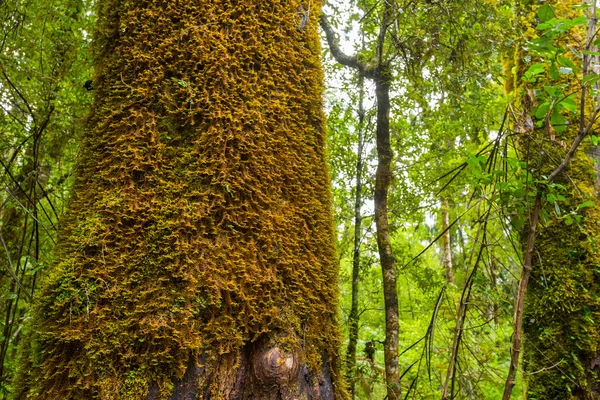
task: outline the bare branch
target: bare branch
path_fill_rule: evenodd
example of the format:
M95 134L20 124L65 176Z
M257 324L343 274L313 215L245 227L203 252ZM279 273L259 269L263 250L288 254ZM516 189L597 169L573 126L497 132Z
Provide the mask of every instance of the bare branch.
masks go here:
M564 170L569 163L575 152L580 144L587 135L591 129L593 124L595 121L599 111L600 111L600 108L596 108L593 115L590 120L587 126L579 132L572 145L561 164L552 172L548 179L549 182L553 182L556 177Z
M336 61L342 65L361 70L364 69L360 62L357 54L351 55L346 55L341 49L339 45L339 41L325 14L323 12L320 17L320 25L325 33L330 50L332 55Z

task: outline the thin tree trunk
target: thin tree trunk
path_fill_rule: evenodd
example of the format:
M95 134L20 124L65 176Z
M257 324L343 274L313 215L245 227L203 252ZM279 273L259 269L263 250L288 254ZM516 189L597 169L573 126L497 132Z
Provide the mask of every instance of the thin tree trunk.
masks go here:
M391 182L391 163L393 154L390 143L390 126L389 122L390 104L389 96L391 73L388 63L384 58L384 48L387 32L393 11L391 2L385 1L378 37L376 57L373 63L361 62L358 55L347 55L342 52L334 32L324 15L321 15L321 25L326 35L331 53L340 64L356 69L364 73L365 77L375 80L377 105L377 121L376 136L378 161L374 197L375 217L378 248L383 278L383 289L386 319L386 338L384 348L387 394L389 400L399 400L401 391L398 363L398 342L399 332L398 315L399 311L396 281L395 261L392 251L388 215L387 200L388 192Z
M377 127L376 131L378 162L376 173L376 178L374 198L378 248L383 277L383 288L385 307L386 329L386 336L384 348L386 379L388 400L399 400L401 391L398 361L398 341L399 337L398 306L398 301L396 279L395 260L392 250L388 216L387 196L391 181L391 163L393 155L390 143L389 112L390 107L389 92L389 78L387 69L380 69L376 79L377 117Z
M497 260L493 255L490 257L489 272L489 284L488 282L490 292L491 294L495 290L497 282L498 270ZM499 309L499 305L497 301L492 297L491 297L487 306L488 315L488 319L493 322L497 324L498 323Z
M469 261L467 265L473 265L464 286L461 297L454 333L452 348L445 381L442 387L442 391L441 400L451 400L454 395L454 388L456 373L456 368L461 340L467 315L470 297L473 283L473 279L477 272L486 243L486 232L489 215L491 208L483 213L483 224L479 224L473 245ZM474 263L472 263L475 252L478 244L479 248Z
M391 2L385 1L384 5L377 46L377 67L375 75L377 110L376 144L378 159L374 196L375 218L377 233L377 243L382 270L386 325L386 337L384 347L387 392L388 400L397 400L401 399L400 373L398 364L399 316L395 263L395 259L393 255L388 218L388 191L391 184L391 162L393 158L393 153L390 142L390 124L389 120L390 108L390 96L389 98L391 74L388 63L384 59L384 49L387 31L393 12Z
M527 241L527 245L524 258L524 264L521 273L514 313L513 339L511 349L511 361L503 395L503 400L509 400L514 386L521 348L524 306L527 287L531 273L536 231L541 204L541 192L536 197L529 224L529 231Z
M449 222L449 207L448 200L444 197L441 201L441 206L440 210L441 214L441 228L444 233L441 239L442 254L441 258L443 267L445 272L445 277L446 283L450 284L454 283L454 277L452 261L452 254L450 237Z
M354 211L354 232L353 255L352 280L351 299L351 307L348 324L349 338L346 355L346 377L348 384L351 398L354 398L355 392L356 368L356 355L359 327L358 301L359 293L360 269L360 245L362 229L362 218L361 214L362 198L362 173L363 169L364 125L364 76L359 71L359 104L358 115L359 119L358 128L358 138L356 172L355 198Z

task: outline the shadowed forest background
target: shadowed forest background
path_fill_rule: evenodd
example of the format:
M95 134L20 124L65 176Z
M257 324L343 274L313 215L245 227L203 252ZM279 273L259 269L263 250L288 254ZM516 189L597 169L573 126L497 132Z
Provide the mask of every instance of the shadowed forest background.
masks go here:
M567 0L429 0L289 1L183 1L144 2L75 0L0 0L0 399L57 398L61 382L74 382L73 398L86 398L84 393L104 393L103 398L144 399L179 398L195 363L188 360L188 349L221 377L238 368L260 371L261 364L252 357L277 343L277 364L293 363L293 372L314 380L318 398L391 399L600 399L600 220L597 118L600 111L600 54L595 2ZM131 244L138 239L150 244L133 264L166 269L179 281L151 280L137 286L137 270L119 271L120 254L138 258ZM175 328L141 318L145 312L127 302L138 290L172 311ZM223 138L240 114L244 131L265 130L265 148ZM110 319L116 306L121 316L102 340L78 334L93 320ZM134 40L142 10L160 22L163 8L169 19L163 32L154 25ZM43 346L55 343L85 343L79 362ZM147 220L107 219L92 212L98 204L119 216L146 207ZM147 69L159 46L179 71ZM116 278L128 288L111 306L101 307L101 293L111 293ZM125 360L97 380L91 372L104 358ZM257 246L240 250L235 241L219 242L223 228ZM159 220L143 196L155 196L154 185L163 188ZM260 214L239 204L256 194L269 213ZM131 359L115 350L128 335L137 339ZM230 83L244 75L256 77L256 90L240 89ZM234 36L257 51L239 63ZM191 253L196 229L206 233L204 251ZM116 226L129 234L118 248L108 238ZM283 264L273 279L254 265ZM208 219L197 217L189 204L206 204ZM273 232L283 239L253 238L252 230ZM202 97L201 85L232 97ZM249 168L226 170L221 155ZM86 264L86 279L63 271ZM219 117L197 121L183 119L208 111ZM196 154L195 129L208 133ZM209 346L216 349L218 363L203 359ZM133 78L136 67L148 72L142 85ZM102 192L129 179L113 197ZM146 152L154 152L157 165L145 165ZM252 175L258 170L275 178L266 182ZM262 35L270 38L274 51L266 52ZM148 151L145 129L156 134ZM192 42L194 28L205 42ZM194 57L177 52L189 45ZM99 357L86 364L87 350ZM214 204L230 207L211 214ZM259 152L273 152L251 164ZM172 154L185 147L190 157ZM145 343L148 337L160 337L158 344ZM203 268L186 271L200 259ZM189 331L201 331L202 344ZM291 378L275 384L293 386ZM291 301L282 307L282 293ZM256 382L271 382L257 374ZM130 172L132 159L141 160ZM244 215L246 226L234 217Z

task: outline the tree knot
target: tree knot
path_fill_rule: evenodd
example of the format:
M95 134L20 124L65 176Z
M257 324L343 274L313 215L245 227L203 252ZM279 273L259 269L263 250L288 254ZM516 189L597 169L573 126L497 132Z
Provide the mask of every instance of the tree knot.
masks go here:
M294 353L288 353L283 351L277 347L273 347L264 349L256 353L253 359L253 368L255 376L265 387L269 387L285 385L294 381L297 377L299 369L298 355Z

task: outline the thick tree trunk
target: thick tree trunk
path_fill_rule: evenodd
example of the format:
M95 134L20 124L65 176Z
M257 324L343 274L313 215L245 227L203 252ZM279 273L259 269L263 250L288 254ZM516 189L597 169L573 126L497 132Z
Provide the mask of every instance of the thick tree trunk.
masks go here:
M328 360L324 358L321 370L315 373L299 360L298 354L287 353L278 347L269 347L266 340L246 345L237 355L226 355L209 363L204 356L194 362L190 362L184 376L174 382L172 393L167 399L172 400L187 400L220 398L231 399L291 400L301 398L327 400L334 400L336 392ZM145 400L157 400L162 399L158 385L152 384Z
M63 224L57 254L60 261L45 284L35 319L35 334L30 340L33 359L19 392L21 398L52 399L243 399L342 398L346 395L338 373L337 274L328 172L325 163L319 35L316 27L319 3L264 1L258 2L109 0L98 3L97 56L94 103L75 176L74 194Z

